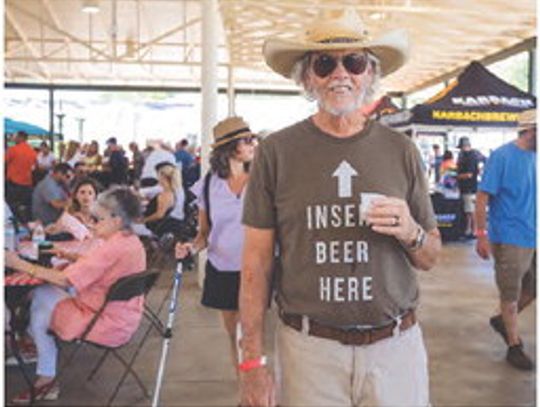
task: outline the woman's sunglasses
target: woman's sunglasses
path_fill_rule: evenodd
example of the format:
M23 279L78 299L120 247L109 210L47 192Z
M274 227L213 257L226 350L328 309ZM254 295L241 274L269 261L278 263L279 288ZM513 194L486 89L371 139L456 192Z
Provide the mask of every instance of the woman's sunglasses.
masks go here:
M248 136L250 137L244 137L240 139L245 143L243 144L248 144L248 145L252 144L256 141L256 137L252 136Z
M366 69L368 65L369 59L367 53L351 53L340 57L335 57L328 54L320 54L313 59L312 68L315 74L320 78L324 78L331 74L336 68L340 60L344 68L351 74L358 75L363 73Z

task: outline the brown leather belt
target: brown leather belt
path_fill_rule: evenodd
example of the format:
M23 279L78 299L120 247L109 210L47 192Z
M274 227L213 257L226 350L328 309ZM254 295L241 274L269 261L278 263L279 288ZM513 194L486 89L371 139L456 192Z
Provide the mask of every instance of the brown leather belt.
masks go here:
M321 324L308 318L308 329L307 334L312 336L339 341L341 344L359 346L372 344L380 340L393 336L394 329L397 324L396 320L388 325L380 327L363 329L355 328L343 329ZM302 316L298 315L279 312L280 319L288 326L298 331L302 332ZM401 323L399 327L399 331L404 331L413 326L416 322L416 318L414 310L410 310L401 316Z

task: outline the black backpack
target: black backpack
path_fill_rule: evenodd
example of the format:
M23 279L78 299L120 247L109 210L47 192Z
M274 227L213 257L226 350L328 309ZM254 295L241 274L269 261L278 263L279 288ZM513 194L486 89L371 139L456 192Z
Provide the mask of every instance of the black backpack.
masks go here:
M209 230L211 229L212 225L212 223L210 215L210 203L209 194L210 180L212 175L211 171L208 171L205 176L204 178L203 189L203 199L205 204L207 217L207 221L209 226Z

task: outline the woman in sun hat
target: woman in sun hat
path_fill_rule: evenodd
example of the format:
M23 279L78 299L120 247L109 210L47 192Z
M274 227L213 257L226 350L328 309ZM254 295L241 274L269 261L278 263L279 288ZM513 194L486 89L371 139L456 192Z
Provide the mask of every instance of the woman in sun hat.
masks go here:
M238 320L238 296L240 281L241 256L243 244L243 233L241 221L245 191L249 173L249 166L254 156L255 144L255 136L251 131L248 124L240 117L230 117L216 124L213 130L214 140L210 157L210 172L196 183L191 189L197 197L197 202L199 209L199 232L192 242L176 245L176 258L184 258L189 252L195 253L207 248L208 254L202 299L202 305L220 311L224 325L230 339L234 365L237 366L238 358L236 348L236 327Z

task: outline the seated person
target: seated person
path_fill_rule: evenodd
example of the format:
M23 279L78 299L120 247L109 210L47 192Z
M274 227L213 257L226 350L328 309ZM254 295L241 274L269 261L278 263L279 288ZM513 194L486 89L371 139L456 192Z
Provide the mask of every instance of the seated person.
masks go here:
M95 211L97 222L95 228L95 235L103 240L101 244L88 251L72 264L62 271L35 265L22 259L14 252L5 251L5 266L24 272L50 283L35 289L30 312L30 324L29 331L35 342L38 354L37 369L37 378L34 384L34 395L36 400L53 400L58 398L59 389L57 384L53 385L55 376L58 350L53 336L49 334L49 330L64 340L73 340L81 335L97 309L103 304L107 291L120 278L144 271L146 267L146 257L144 248L138 237L131 232L132 222L140 216L140 202L136 195L127 188L120 187L109 190L99 195ZM108 305L86 339L95 343L110 346L119 346L129 341L139 325L143 310L143 297L138 297L125 302L113 302ZM13 399L13 403L28 403L31 399L28 391Z
M70 205L58 220L54 223L46 226L45 231L48 234L58 234L64 232L71 233L78 241L88 237L96 222L91 212L91 207L95 202L99 189L97 182L90 178L83 178L78 181L74 188Z
M58 220L62 213L69 203L69 185L70 181L73 176L73 170L67 163L61 163L54 166L52 170L35 188L32 195L32 214L34 219L41 222L45 226Z
M92 173L98 171L101 165L102 158L99 152L99 145L97 141L93 140L89 145L88 150L84 159L84 162L89 173Z
M56 163L56 159L54 154L51 150L49 144L46 142L42 142L39 148L39 152L37 156L36 166L33 172L33 182L36 186L47 174L53 167Z
M76 163L75 164L73 168L74 170L74 175L70 183L70 188L71 190L78 184L80 180L85 179L89 176L90 172L85 162L84 161L80 161Z
M158 181L161 191L149 201L144 216L144 222L147 228L151 230L155 235L160 236L168 232L178 235L180 231L184 217L184 210L185 194L182 185L181 173L175 165L169 162L164 162L156 165L156 172L158 177Z
M176 161L174 154L169 150L165 144L159 141L154 141L150 143L151 150L145 158L145 161L141 173L141 187L144 189L148 187L152 187L158 185L158 179L156 167L161 163L166 162L174 164ZM148 197L150 198L154 196L153 195Z

